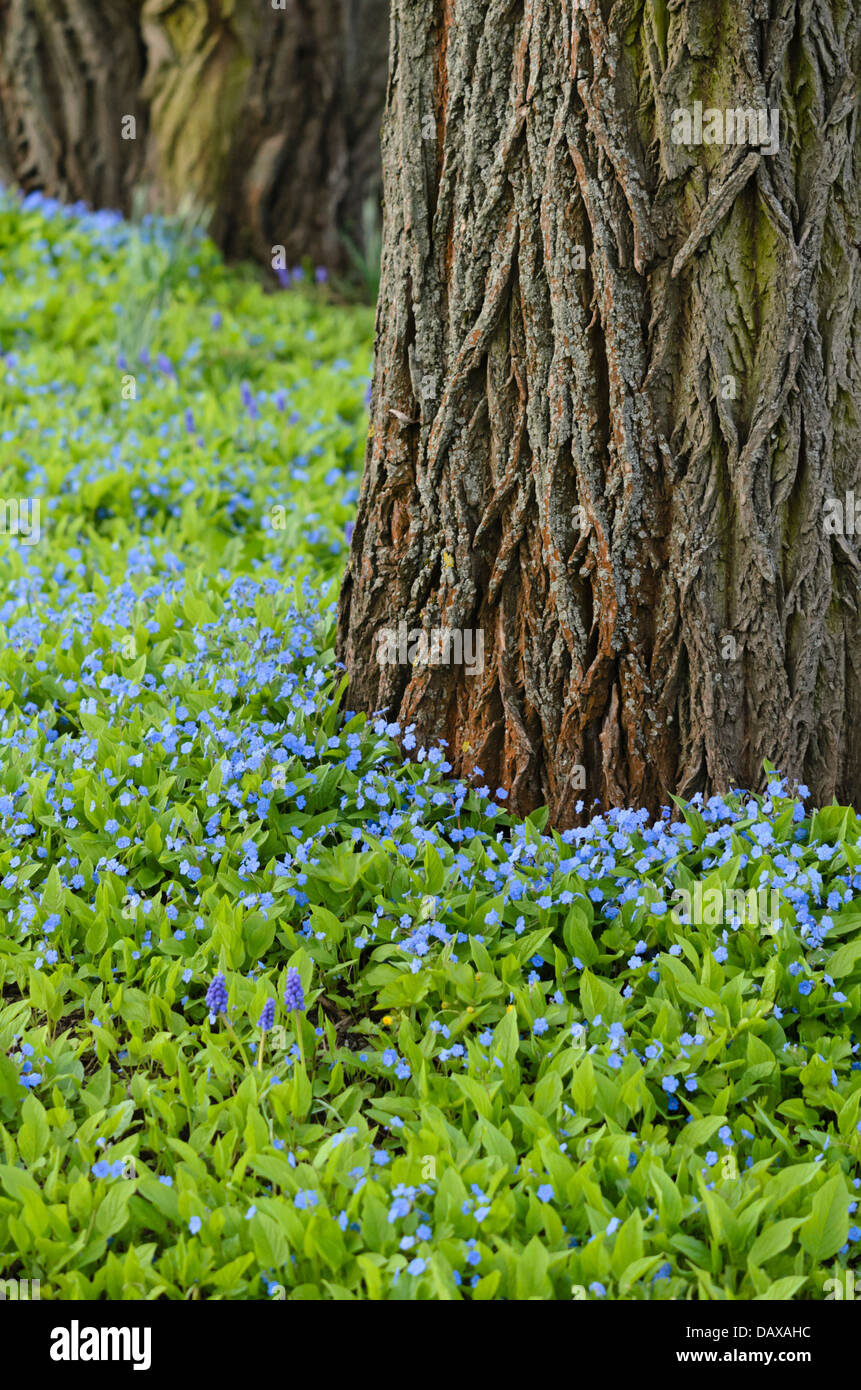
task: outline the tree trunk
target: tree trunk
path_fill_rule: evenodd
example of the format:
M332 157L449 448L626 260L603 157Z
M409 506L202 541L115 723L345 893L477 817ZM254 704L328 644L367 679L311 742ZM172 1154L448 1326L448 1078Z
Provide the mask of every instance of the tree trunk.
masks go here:
M213 211L212 234L229 256L253 256L271 265L273 246L283 246L290 265L305 257L338 269L350 263L344 235L363 250L365 205L378 207L380 190L379 119L385 97L388 0L286 0L278 10L267 0L238 4L231 0L134 0L112 5L103 0L0 0L0 177L54 196L129 210L133 188L142 178L149 187L151 208L173 212L187 194ZM135 139L124 138L122 120L128 114L136 117Z
M139 120L135 139L123 139L123 117L136 114L135 99L145 64L138 28L141 0L0 0L0 182L18 184L26 191L39 190L65 201L83 200L96 207L128 207L133 185L140 172L146 131Z
M546 802L557 825L572 823L577 800L656 807L672 795L760 785L765 758L824 798L861 795L861 657L858 537L828 532L829 501L861 487L861 267L859 263L859 12L856 0L730 0L717 6L677 0L394 0L384 138L384 251L370 432L362 494L341 601L339 640L354 709L383 709L422 738L444 736L456 772L482 768L489 787L504 786L521 813ZM404 627L484 633L484 672L422 660L411 668L380 648L380 630ZM729 135L728 110L779 111L779 139L736 118L732 143L698 143L695 101L722 116L707 132Z
M186 191L214 207L213 235L226 252L271 261L273 246L283 246L290 265L308 254L320 264L344 266L348 259L343 233L361 245L363 202L380 202L379 121L385 95L387 0L286 0L283 10L260 4L248 9L223 2L217 7L204 0L145 0L144 27L150 63L145 92L152 105L150 170L164 206L175 207Z

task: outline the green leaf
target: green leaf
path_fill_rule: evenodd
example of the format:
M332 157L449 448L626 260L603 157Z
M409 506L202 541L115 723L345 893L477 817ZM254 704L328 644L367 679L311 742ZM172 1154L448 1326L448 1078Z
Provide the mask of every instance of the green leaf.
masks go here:
M547 1275L549 1264L549 1254L537 1237L533 1237L525 1249L517 1259L515 1280L517 1299L524 1300L534 1298L545 1299L549 1292L549 1282Z
M650 1180L657 1199L662 1224L667 1233L672 1233L678 1225L682 1215L682 1197L676 1185L667 1173L662 1168L653 1166L650 1172Z
M799 1235L801 1246L818 1262L829 1259L846 1243L850 1224L848 1206L850 1199L842 1176L836 1174L815 1194L810 1215L801 1227Z
M593 1063L590 1055L586 1054L579 1063L574 1073L571 1085L571 1091L578 1112L585 1114L591 1109L595 1098L596 1086Z
M850 973L861 959L861 939L841 946L829 959L827 965L827 972L834 977L841 977Z
M266 1267L278 1270L289 1263L291 1250L289 1240L277 1222L271 1217L259 1211L252 1220L252 1237L255 1253L259 1262Z
M47 1154L49 1139L49 1128L44 1108L34 1095L29 1095L20 1109L24 1121L18 1139L19 1152L27 1165L31 1166L40 1158Z
M794 1299L796 1295L803 1287L807 1281L807 1276L784 1276L771 1284L765 1293L757 1295L755 1301L788 1301Z
M248 1252L234 1259L213 1273L207 1275L205 1282L219 1288L233 1290L242 1288L241 1279L243 1274L253 1262L255 1257L252 1253Z
M0 1183L14 1200L22 1202L26 1193L30 1192L40 1195L40 1190L36 1182L30 1174L19 1168L4 1164L0 1164Z
M781 1220L766 1227L764 1231L760 1234L749 1251L748 1258L751 1264L760 1265L782 1251L790 1244L795 1231L801 1223L802 1218Z
M491 1301L495 1299L501 1278L500 1269L496 1269L481 1278L472 1293L473 1301Z
M570 909L563 930L563 938L570 954L581 960L584 966L589 967L599 959L600 951L593 938L583 909L575 904Z
M128 1205L134 1190L132 1182L125 1179L114 1179L98 1208L95 1223L96 1230L105 1237L118 1233L125 1225L128 1219Z
M643 1259L643 1243L642 1220L638 1211L634 1211L617 1232L611 1260L611 1267L617 1278L623 1275L628 1268Z
M445 881L445 867L436 850L430 845L426 845L424 856L424 869L427 891L434 895L440 893Z
M494 1030L494 1038L491 1050L507 1065L515 1059L519 1046L519 1033L516 1012L505 1012Z

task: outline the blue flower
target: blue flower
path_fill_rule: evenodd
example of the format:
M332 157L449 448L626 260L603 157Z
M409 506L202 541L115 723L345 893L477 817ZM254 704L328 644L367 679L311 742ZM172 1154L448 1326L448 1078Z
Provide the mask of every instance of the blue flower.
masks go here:
M290 968L287 973L284 995L284 1004L288 1011L305 1011L305 998L299 972L296 968Z
M208 987L205 999L210 1014L215 1015L226 1013L228 1002L228 995L226 983L223 974L219 973L214 978Z

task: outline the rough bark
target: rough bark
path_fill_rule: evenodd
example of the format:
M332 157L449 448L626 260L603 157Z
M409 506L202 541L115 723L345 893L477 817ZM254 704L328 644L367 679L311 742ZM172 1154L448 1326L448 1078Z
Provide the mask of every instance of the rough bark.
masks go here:
M364 203L380 201L379 125L386 79L388 0L285 0L285 9L273 9L268 0L240 4L223 0L0 0L0 177L63 198L81 198L95 206L117 206L128 212L133 187L143 179L150 192L150 208L173 212L188 194L212 210L212 235L227 253L271 262L273 246L284 246L290 264L306 256L331 267L343 267L349 260L343 234L362 247ZM123 141L121 119L126 113L137 116L137 139Z
M83 200L98 207L128 207L131 191L142 164L145 130L139 123L136 141L122 139L122 116L135 114L134 97L143 75L144 59L138 28L141 0L0 0L0 182L17 183L28 192L37 189L65 201Z
M490 787L505 786L520 812L547 802L557 824L571 823L577 799L654 807L676 794L760 785L764 758L807 782L817 797L861 798L861 630L858 611L859 537L824 534L825 500L861 489L861 267L859 263L859 12L856 0L616 0L394 0L384 138L384 251L371 422L361 500L341 602L339 639L354 708L387 711L422 737L445 736L457 772L481 766ZM409 628L483 630L485 673L469 677L463 667L377 665L378 632L404 620ZM673 111L703 107L780 109L780 149L673 143Z

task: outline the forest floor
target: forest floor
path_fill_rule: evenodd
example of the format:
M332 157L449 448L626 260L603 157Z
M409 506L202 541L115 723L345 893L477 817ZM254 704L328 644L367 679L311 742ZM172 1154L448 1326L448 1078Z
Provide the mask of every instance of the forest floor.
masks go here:
M272 295L249 273L224 268L208 242L152 222L144 227L3 194L0 216L0 874L0 1276L41 1279L42 1298L354 1299L814 1298L857 1257L861 1076L856 1030L861 1002L861 851L856 813L834 806L815 811L774 773L768 794L690 804L673 820L617 809L563 834L506 814L504 790L450 780L444 747L417 750L412 732L344 710L332 619L364 457L373 311L345 305L309 271Z

